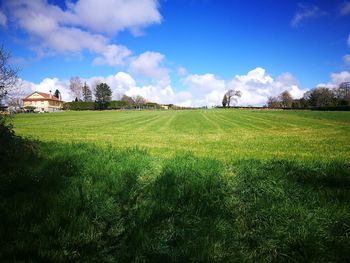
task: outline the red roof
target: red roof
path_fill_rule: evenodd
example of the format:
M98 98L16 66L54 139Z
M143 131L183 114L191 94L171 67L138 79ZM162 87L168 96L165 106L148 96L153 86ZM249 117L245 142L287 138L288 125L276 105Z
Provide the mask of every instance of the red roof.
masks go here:
M61 100L60 100L54 96L50 94L41 92L39 92L36 91L32 93L24 98L23 101L43 101L48 100L59 101L63 101ZM31 96L36 93L42 96L44 98L28 98Z

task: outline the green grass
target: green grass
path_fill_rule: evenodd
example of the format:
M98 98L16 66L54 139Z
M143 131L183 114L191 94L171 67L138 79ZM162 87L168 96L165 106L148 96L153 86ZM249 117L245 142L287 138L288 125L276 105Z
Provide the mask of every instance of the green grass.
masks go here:
M209 110L197 111L136 111L70 112L51 114L24 114L17 116L14 120L15 131L19 135L34 138L46 142L75 142L94 143L100 145L110 144L115 147L122 148L137 146L148 150L152 153L161 156L171 156L180 151L190 151L199 156L207 156L222 160L228 160L245 158L268 159L330 160L344 159L349 161L350 153L350 143L348 143L350 130L350 114L346 112L277 111Z
M69 112L53 114L25 114L16 116L13 120L16 134L38 140L35 144L16 138L11 140L0 137L0 143L9 142L11 152L6 152L0 162L3 172L0 178L0 261L5 262L348 262L350 258L350 181L349 144L350 114L343 112L200 110L194 111L151 111Z

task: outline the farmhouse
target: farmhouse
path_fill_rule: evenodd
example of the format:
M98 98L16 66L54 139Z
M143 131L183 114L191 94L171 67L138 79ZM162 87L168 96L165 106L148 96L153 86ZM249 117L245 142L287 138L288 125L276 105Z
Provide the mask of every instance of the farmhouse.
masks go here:
M23 99L23 103L24 107L34 107L35 111L44 112L52 112L61 110L63 107L63 101L57 98L51 94L36 91L34 92Z

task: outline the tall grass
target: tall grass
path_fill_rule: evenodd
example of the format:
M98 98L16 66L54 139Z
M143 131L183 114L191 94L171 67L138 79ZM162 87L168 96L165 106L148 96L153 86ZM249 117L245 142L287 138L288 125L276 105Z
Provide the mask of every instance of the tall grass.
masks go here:
M266 161L250 159L225 164L213 159L196 157L188 153L180 153L172 158L165 159L150 155L147 151L138 148L121 151L109 147L81 144L47 144L41 143L35 154L16 161L17 170L5 170L0 179L0 212L1 216L0 237L0 260L18 262L180 262L188 261L217 262L250 262L255 261L272 262L346 262L350 257L349 249L350 243L349 233L350 211L349 192L350 168L345 162L309 163L282 160Z
M14 120L15 129L20 135L40 140L35 142L16 136L4 122L0 122L0 262L350 262L350 214L349 113L330 112L215 111L84 112L35 115L19 115Z

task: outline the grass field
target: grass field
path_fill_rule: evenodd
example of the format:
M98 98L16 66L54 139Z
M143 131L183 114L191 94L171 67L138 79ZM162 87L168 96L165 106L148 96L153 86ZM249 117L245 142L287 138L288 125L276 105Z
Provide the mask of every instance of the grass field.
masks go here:
M7 262L350 262L350 112L206 110L189 110L185 111L131 111L69 112L50 114L20 114L13 119L15 133L31 141L1 133L0 141L6 150L0 149L0 166L4 170L0 179L0 261Z
M51 114L35 114L29 115L23 114L16 117L14 123L17 134L47 142L53 141L63 143L77 142L92 143L100 145L110 145L120 148L132 147L136 146L145 149L162 156L171 156L180 151L192 151L195 155L212 157L216 159L227 160L246 158L267 159L280 159L349 160L350 150L349 136L350 132L350 114L346 112L277 111L201 110L195 111L136 111L70 112Z

